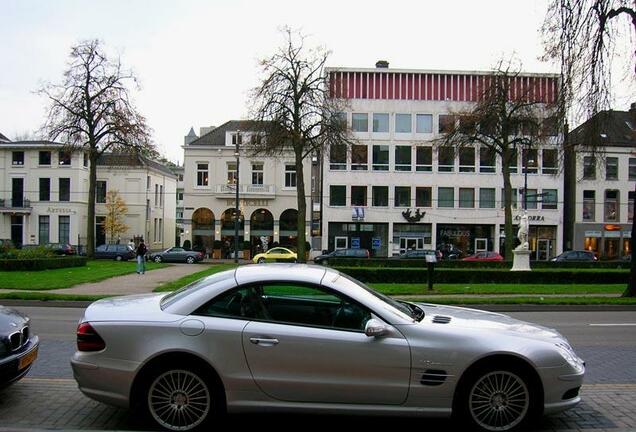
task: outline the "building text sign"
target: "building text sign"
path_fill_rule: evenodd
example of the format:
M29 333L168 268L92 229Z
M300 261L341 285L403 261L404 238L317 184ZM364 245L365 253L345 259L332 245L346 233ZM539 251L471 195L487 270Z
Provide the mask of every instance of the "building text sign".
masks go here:
M70 214L77 214L76 210L75 210L68 208L58 208L48 207L47 209L47 213L52 214L65 214L63 215Z
M252 200L248 199L241 199L240 202L239 206L242 207L267 207L269 204L269 200L260 200L256 199ZM227 199L226 202L227 206L231 207L235 207L236 201L233 199Z
M531 222L545 222L545 217L540 215L528 215L528 221ZM515 221L520 221L520 216L518 215L517 214L514 218Z

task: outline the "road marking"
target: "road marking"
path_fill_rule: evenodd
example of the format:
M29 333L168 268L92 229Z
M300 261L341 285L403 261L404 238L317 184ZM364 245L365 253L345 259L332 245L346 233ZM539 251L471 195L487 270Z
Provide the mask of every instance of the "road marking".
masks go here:
M600 327L627 327L636 326L636 323L609 323L607 324L589 324L589 326Z

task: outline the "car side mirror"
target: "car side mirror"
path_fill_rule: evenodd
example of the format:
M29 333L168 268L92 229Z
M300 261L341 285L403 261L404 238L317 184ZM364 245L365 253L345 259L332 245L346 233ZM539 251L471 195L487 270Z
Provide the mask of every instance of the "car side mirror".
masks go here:
M389 328L385 324L380 321L376 319L371 319L366 323L365 330L365 335L369 337L380 337L385 336L389 334Z

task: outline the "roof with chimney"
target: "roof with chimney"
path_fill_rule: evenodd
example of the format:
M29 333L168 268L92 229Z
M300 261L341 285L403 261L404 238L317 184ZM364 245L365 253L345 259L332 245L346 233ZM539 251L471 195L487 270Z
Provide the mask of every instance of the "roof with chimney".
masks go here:
M110 167L134 167L151 169L172 177L177 177L170 168L163 164L138 154L130 153L106 153L101 155L97 162L97 166Z
M263 128L264 122L249 120L230 120L211 131L203 135L190 143L189 146L221 146L225 147L226 143L226 132L247 131L245 132L253 131L257 131Z
M573 130L570 134L570 142L577 145L607 146L628 147L636 147L636 104L632 104L630 111L619 111L609 110L600 112Z

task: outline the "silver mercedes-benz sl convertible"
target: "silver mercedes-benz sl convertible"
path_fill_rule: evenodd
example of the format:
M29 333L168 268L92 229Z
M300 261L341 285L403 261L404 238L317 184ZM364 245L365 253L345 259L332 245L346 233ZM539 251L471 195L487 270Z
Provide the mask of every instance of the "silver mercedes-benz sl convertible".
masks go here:
M585 369L584 364L559 332L502 315L462 308L400 302L384 296L341 273L325 267L286 264L244 266L207 277L173 293L122 297L97 301L88 308L77 330L78 350L71 359L74 375L82 392L93 399L118 406L137 409L162 428L175 431L202 428L217 415L226 412L267 411L434 416L453 416L479 430L515 430L541 415L562 411L577 405Z

